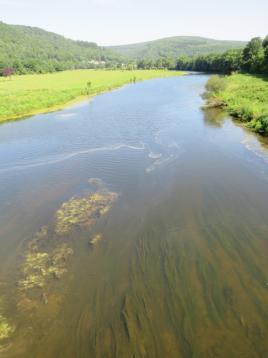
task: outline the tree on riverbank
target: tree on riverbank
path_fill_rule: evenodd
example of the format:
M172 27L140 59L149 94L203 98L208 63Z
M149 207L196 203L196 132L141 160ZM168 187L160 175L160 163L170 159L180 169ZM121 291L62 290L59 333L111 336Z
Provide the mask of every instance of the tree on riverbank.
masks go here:
M238 71L249 73L262 74L268 74L268 34L263 41L260 37L252 38L243 50L240 49L236 50L229 50L222 54L212 54L203 56L189 57L184 56L178 59L176 69L179 70L189 70L206 72L223 73L227 74Z
M264 51L263 42L261 38L257 37L252 39L251 39L244 49L243 51L241 67L245 72L252 73L263 73L264 71Z
M232 116L237 118L246 124L250 128L259 133L268 136L268 82L263 76L259 76L248 74L235 74L231 76L223 76L215 75L211 76L206 85L206 92L205 97L207 100L207 107L224 107Z

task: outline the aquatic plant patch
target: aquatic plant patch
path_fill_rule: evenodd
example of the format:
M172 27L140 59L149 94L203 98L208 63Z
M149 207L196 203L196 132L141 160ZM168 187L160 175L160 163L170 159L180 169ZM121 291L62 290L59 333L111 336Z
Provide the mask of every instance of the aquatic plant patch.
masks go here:
M9 338L10 335L14 332L14 328L13 326L9 324L8 320L2 315L0 313L0 348L1 346L1 341L5 340L5 339Z
M90 239L89 243L92 247L96 246L99 242L103 240L103 235L99 233L95 235Z
M1 298L0 299L0 350L2 346L6 341L7 341L15 330L15 326L11 324L5 315L2 308L3 302Z
M20 289L25 290L33 288L41 288L45 286L46 282L49 278L59 278L67 271L66 266L68 260L73 253L73 250L65 244L55 248L52 252L35 252L29 251L26 256L25 262L22 268L24 278L19 281L19 285Z
M55 220L55 231L57 235L61 235L68 234L74 227L79 226L87 226L89 227L95 223L97 219L107 213L110 209L112 204L117 198L117 194L110 192L106 192L104 193L94 193L82 198L73 198L66 202L62 204L59 210L57 210Z
M79 228L91 229L98 219L107 213L111 208L114 202L118 197L118 193L109 192L101 180L96 178L88 180L89 185L96 190L80 197L74 197L63 203L56 211L50 224L42 227L35 233L33 237L26 245L23 258L19 266L18 281L17 280L18 296L16 300L16 312L23 319L29 321L29 325L43 325L45 320L55 319L55 315L59 313L64 300L64 296L61 292L59 282L68 271L74 254L74 245L69 235ZM9 343L12 334L15 330L1 310L1 299L0 301L0 350L3 344ZM97 246L103 239L102 233L97 233L88 240L88 243L92 248ZM17 329L19 337L22 332ZM27 333L23 332L23 339ZM29 338L31 335L31 330L29 330Z
M66 242L65 236L71 233L75 228L82 227L90 228L96 221L110 210L114 201L118 198L118 194L107 190L104 184L98 179L94 178L89 180L89 184L97 187L98 191L90 193L82 197L74 197L62 204L55 214L53 223L49 226L42 226L29 243L25 254L25 258L21 266L21 277L18 282L19 290L24 294L24 298L21 302L28 304L26 292L32 289L44 289L50 280L55 279L60 279L67 270L67 264L74 252L69 243ZM95 246L104 238L100 232L90 239L90 245Z

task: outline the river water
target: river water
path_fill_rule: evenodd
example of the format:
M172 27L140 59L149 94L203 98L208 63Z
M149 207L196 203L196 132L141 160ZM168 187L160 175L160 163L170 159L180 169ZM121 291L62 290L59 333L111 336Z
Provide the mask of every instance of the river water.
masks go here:
M201 95L208 77L204 75L190 75L136 83L96 97L89 101L64 110L0 125L0 356L9 357L268 357L268 155L265 142L235 123L224 112L213 110L203 112ZM95 216L87 225L72 224L68 232L57 234L55 219L62 204L99 192L116 193L106 212ZM68 248L68 253L57 261L55 254L59 247ZM47 274L45 270L55 266L61 262L61 273ZM29 285L28 281L41 278L43 283ZM97 233L101 239L92 245L92 239ZM1 338L1 321L6 336ZM32 243L42 236L36 247Z

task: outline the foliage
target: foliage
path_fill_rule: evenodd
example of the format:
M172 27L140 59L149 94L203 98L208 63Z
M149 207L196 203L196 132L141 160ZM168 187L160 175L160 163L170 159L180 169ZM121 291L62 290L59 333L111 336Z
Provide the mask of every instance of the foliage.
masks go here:
M233 48L240 48L244 46L244 42L232 41L220 41L197 37L178 37L168 38L140 44L111 47L99 47L96 43L81 41L75 41L67 39L62 36L36 28L24 26L10 25L0 22L0 76L4 68L13 68L16 74L41 73L45 73L61 71L72 69L106 68L115 69L119 68L132 70L139 69L175 69L176 65L176 58L181 55L204 55L211 52L220 53Z
M4 68L14 68L17 74L36 73L43 73L59 71L70 69L77 69L103 67L114 67L121 66L122 58L110 50L99 47L94 43L79 41L75 41L67 39L62 36L36 28L24 26L10 25L0 22L0 74Z
M219 93L219 92L224 90L226 86L225 82L222 78L217 75L212 75L206 84L206 87L207 91L214 93Z
M7 67L9 68L4 68L2 72L2 74L4 77L8 77L13 75L15 71L13 68Z
M219 91L219 86L214 92L211 86L209 86L213 93L214 97L223 102L230 113L232 115L247 123L247 125L257 132L268 135L268 77L255 76L248 74L234 74L234 75L219 79L218 81L223 81L222 87Z
M203 56L193 57L181 57L178 59L176 68L179 69L217 73L229 73L237 71L240 69L240 62L242 54L242 50L236 49L238 50L230 50L222 54L211 54Z
M268 47L268 34L263 40L262 44L264 48Z
M252 73L268 73L268 36L263 41L258 36L249 42L244 49L230 50L222 54L212 54L204 56L190 57L183 56L178 59L176 68L179 70L187 70L209 72L225 73L229 74L233 72L242 71Z
M264 73L268 74L268 36L263 40L260 38L254 38L247 44L243 50L241 49L229 50L221 54L212 54L193 57L181 56L177 62L176 69L181 70L188 70L229 74L234 72L241 71L260 74Z
M267 77L262 77L239 74L236 74L225 78L215 75L210 78L206 85L207 92L205 96L208 100L208 106L220 106L225 105L230 113L232 115L247 123L246 124L257 132L268 135L268 88ZM195 57L182 57L178 59L176 69L210 72L214 72L228 74L235 72L246 72L252 74L259 74L268 75L268 36L263 40L257 37L250 40L243 50L231 50L219 55L215 54Z
M245 44L244 42L236 41L221 41L199 37L185 36L181 36L177 37L173 37L147 42L135 44L119 46L112 46L108 48L125 57L137 60L143 60L145 59L153 61L162 60L166 58L176 59L180 56L185 56L205 55L211 53L222 53L227 50L237 48L242 48Z
M243 55L242 59L241 68L247 72L252 73L261 73L263 72L264 62L264 51L262 39L258 37L251 39L249 43L246 46L243 51Z
M165 77L183 74L174 71L156 70L137 70L133 71L111 70L77 70L75 71L67 71L49 74L33 75L15 76L8 82L4 78L0 78L0 122L9 119L22 117L26 115L43 112L48 109L55 109L64 104L80 96L88 95L92 95L132 82L159 77Z
M176 65L176 61L172 58L164 57L166 58L161 58L154 60L149 59L145 58L137 61L137 68L140 69L167 69L171 70L175 69Z
M267 115L260 116L259 118L253 119L250 123L250 127L254 129L257 132L262 133L266 135L268 135L268 113L267 111Z

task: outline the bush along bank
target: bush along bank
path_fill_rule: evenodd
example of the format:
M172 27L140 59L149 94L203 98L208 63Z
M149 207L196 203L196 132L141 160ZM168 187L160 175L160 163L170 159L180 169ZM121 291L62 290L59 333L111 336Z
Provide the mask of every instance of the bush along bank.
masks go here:
M243 74L234 74L230 76L221 76L215 75L211 76L206 85L206 90L205 97L207 101L206 107L220 107L224 108L234 117L245 123L250 128L256 132L268 136L268 77L266 76Z

